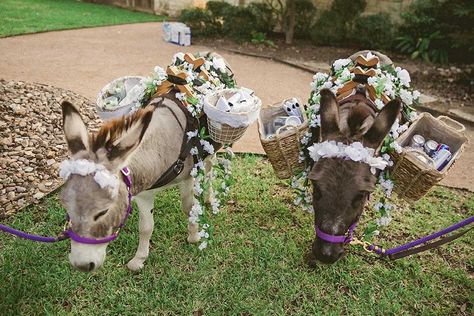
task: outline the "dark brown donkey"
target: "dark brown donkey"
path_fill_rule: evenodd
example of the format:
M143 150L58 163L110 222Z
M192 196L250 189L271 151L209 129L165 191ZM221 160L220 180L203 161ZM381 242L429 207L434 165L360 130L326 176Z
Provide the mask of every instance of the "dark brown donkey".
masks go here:
M344 235L352 224L356 222L361 214L370 194L374 189L377 179L376 175L372 174L368 164L340 158L322 158L315 163L309 175L313 188L313 205L315 212L315 225L326 234L335 235ZM365 98L365 90L360 90L349 100L343 100L344 104L339 105L334 94L329 90L325 89L320 92L321 96L320 107L321 122L320 133L320 141L334 140L348 145L354 142L361 142L365 147L378 149L400 112L401 106L399 100L391 100L376 116L374 111L368 109L368 102ZM330 243L317 237L313 243L310 258L310 264L315 265L315 259L325 263L334 263L344 254L344 243Z

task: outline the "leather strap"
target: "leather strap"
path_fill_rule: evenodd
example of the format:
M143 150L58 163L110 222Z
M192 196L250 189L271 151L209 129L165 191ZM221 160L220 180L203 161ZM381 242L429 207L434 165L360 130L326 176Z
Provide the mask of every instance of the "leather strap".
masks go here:
M160 96L161 100L157 102L152 101L149 105L152 105L156 107L164 107L170 110L173 115L182 128L180 121L175 114L170 108L163 104L164 99L169 99L178 105L185 115L186 119L186 124L181 147L179 155L177 159L163 174L148 190L165 186L179 176L183 170L185 161L190 154L191 148L197 147L199 151L202 151L201 145L196 137L188 139L187 132L194 131L200 128L198 119L193 117L182 102L176 98L172 91L164 95Z
M395 260L411 255L426 251L431 249L440 247L442 245L461 237L469 231L473 229L474 227L467 229L466 230L443 238L437 241L414 248L409 249L404 251L393 254L392 254L388 256L390 260Z

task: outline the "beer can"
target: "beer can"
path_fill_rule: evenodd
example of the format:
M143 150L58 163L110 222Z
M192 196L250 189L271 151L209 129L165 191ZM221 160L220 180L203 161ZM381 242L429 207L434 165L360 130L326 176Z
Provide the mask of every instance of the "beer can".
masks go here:
M450 151L450 149L448 145L441 143L440 142L437 148L437 151L440 151L441 149L445 149L449 151Z
M451 152L448 150L443 148L438 151L435 154L433 158L435 167L438 171L441 171L448 163L451 160L452 156Z
M416 134L412 137L410 145L413 148L423 148L424 144L425 144L425 140L423 136Z
M424 150L426 154L430 157L433 157L437 150L438 144L436 141L432 140L428 140L424 145Z

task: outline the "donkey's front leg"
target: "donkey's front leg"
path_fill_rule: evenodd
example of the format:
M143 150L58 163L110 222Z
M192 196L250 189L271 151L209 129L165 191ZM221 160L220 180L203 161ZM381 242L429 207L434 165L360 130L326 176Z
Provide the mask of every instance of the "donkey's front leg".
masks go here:
M150 240L153 230L154 225L154 221L152 211L154 203L154 193L145 191L141 193L134 198L138 206L139 210L139 243L138 248L135 255L133 259L128 262L127 267L133 271L137 271L143 268L144 262L149 254L149 250Z
M186 216L189 217L189 214L192 208L193 203L194 199L194 180L191 176L188 179L184 180L179 184L181 200L182 204L182 209ZM188 222L188 234L187 241L190 243L197 243L200 239L198 232L198 224L195 224Z
M204 161L204 166L206 175L210 178L209 179L210 183L212 183L214 179L213 173L212 170L213 165L215 164L217 159L216 157L216 153L213 153L215 154L208 156ZM207 195L206 198L206 204L207 202L210 206L211 205L213 201L213 189L212 184L208 189Z

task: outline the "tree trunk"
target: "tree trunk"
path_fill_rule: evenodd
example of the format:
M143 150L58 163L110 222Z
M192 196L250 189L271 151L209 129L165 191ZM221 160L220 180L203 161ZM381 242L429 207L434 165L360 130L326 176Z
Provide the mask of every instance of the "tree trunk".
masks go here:
M293 0L287 0L287 10L286 18L285 39L285 43L288 44L292 44L294 35L294 32L296 24L296 12L295 1Z

